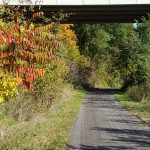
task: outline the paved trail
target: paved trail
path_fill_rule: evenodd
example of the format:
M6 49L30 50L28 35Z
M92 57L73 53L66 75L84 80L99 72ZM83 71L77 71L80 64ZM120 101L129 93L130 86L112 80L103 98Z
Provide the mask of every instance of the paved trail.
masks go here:
M110 89L106 90L102 89L104 90L99 90L91 92L88 93L83 102L80 109L79 115L76 121L72 130L71 139L70 143L68 146L68 150L150 150L150 128L144 126L135 116L131 116L128 111L124 109L116 102L112 93L114 92L114 91Z

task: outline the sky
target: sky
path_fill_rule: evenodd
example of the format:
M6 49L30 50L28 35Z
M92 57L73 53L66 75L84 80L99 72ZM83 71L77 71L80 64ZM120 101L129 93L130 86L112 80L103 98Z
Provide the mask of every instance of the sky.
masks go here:
M135 3L144 4L150 4L150 0L43 0L43 4L48 5L57 5L55 4L62 5L67 5L65 4L72 5L80 5L84 4L86 5L90 4L88 5L93 4L110 4L108 3L113 4L137 4ZM10 0L13 2L10 4L14 4L18 1L16 0ZM0 0L1 4L2 2L2 0ZM36 0L31 0L34 1Z

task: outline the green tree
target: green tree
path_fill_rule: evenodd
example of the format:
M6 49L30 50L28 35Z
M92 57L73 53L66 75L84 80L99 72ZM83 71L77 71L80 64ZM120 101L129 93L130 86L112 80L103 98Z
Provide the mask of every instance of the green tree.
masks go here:
M84 24L82 25L77 25L76 27L76 31L78 39L78 42L80 49L81 54L83 54L91 59L91 63L92 62L96 65L100 64L101 63L106 60L107 52L108 54L107 48L109 45L108 46L108 42L110 39L109 34L103 30L102 26L99 24Z

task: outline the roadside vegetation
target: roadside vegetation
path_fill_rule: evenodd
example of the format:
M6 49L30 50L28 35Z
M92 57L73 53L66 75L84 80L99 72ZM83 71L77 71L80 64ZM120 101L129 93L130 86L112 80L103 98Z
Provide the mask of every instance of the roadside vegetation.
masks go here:
M15 120L11 117L6 114L3 113L2 110L0 111L1 129L1 133L4 136L0 138L0 149L2 150L15 149L21 150L22 149L29 149L44 150L48 149L55 150L66 150L67 143L69 142L70 132L71 134L71 129L76 117L79 110L79 107L85 94L84 91L78 90L70 89L70 91L73 95L71 97L67 97L63 99L55 104L54 103L52 107L49 111L39 115L35 116L34 119L33 119L29 121L19 122Z
M132 24L122 24L118 23L112 24L61 24L61 22L67 15L59 13L51 18L46 18L43 12L33 12L34 8L25 8L25 11L15 6L0 6L0 94L0 148L5 149L39 149L65 149L68 140L70 129L84 94L83 88L96 87L117 87L122 89L129 98L125 96L117 96L121 103L130 109L133 109L143 120L149 124L149 117L150 87L149 83L150 79L150 20L143 19L143 23L138 23L135 29ZM26 16L27 12L32 15Z
M75 33L72 29L74 25L70 24L61 24L57 21L45 18L43 12L33 12L27 8L27 11L33 15L26 19L24 11L19 12L18 7L12 6L8 7L0 6L0 13L1 17L0 22L0 149L4 150L7 149L51 149L55 150L57 149L61 150L66 148L70 134L71 128L75 120L76 114L79 110L79 106L84 96L84 91L81 86L80 79L81 78L80 73L85 70L89 64L88 59L84 56L80 54L77 44L77 38Z
M115 97L121 104L124 107L131 112L131 114L136 116L146 124L150 126L150 101L141 101L134 99L133 99L126 95L122 94L116 94Z

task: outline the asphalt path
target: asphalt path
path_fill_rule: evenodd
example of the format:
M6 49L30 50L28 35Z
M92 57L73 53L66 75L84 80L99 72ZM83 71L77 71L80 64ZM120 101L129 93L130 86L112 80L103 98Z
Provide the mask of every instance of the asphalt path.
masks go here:
M136 117L130 114L126 109L122 108L119 104L115 99L113 95L118 89L93 89L92 91L88 92L81 105L79 114L72 129L71 137L70 142L68 146L68 150L150 150L150 128L141 123L141 121Z

